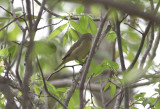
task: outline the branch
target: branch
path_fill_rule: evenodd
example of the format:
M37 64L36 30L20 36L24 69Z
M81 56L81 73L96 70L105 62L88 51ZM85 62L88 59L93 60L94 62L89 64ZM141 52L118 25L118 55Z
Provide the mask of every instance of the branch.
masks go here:
M77 89L78 82L76 81L79 81L81 76L80 73L82 70L81 68L81 71L80 71L78 76L77 74L73 82L71 79L70 83L70 87L71 86L69 90L67 91L67 95L65 99L64 100L64 105L68 106L70 100L72 96L75 91L76 87ZM62 81L60 79L59 83L60 81L60 85ZM67 83L66 80L65 83ZM63 84L62 83L62 85L63 85Z
M143 34L143 32L142 32L131 25L127 24L129 23L123 23L135 30L141 34Z
M38 57L37 58L37 63L40 70L43 82L44 86L44 88L47 94L57 101L62 105L64 109L68 109L56 96L51 94L48 90L45 80L42 69L40 65Z
M44 5L44 10L51 14L52 15L58 17L64 17L64 20L68 20L68 17L71 17L72 20L79 20L79 18L78 17L68 16L62 16L58 14L53 12L46 7ZM42 4L37 0L35 0L36 3L41 6ZM100 19L98 18L94 18L96 19L91 19L95 21L100 21Z
M149 42L147 47L142 58L142 59L140 63L140 68L143 68L145 62L148 54L149 54L150 51L153 43L154 37L154 21L153 24L151 26L151 34ZM150 0L151 5L151 9L153 13L157 13L154 11L154 7L153 0ZM158 6L157 9L159 8L159 5L156 6ZM159 2L160 4L160 1Z
M61 19L60 21L54 24L52 24L42 27L36 29L38 30L43 29L50 26L59 24L60 23L65 19Z
M47 0L43 0L42 3L42 4L39 11L37 18L35 22L35 26L34 24L35 28L33 29L37 30L37 27L42 15L42 11L43 12L46 1Z
M150 107L146 109L152 109L152 107L154 107L160 98L160 97L159 95L153 104L149 106Z
M107 108L108 105L119 95L125 90L123 89L118 92L120 93L118 93L109 101L105 104L105 108Z
M130 2L125 2L122 0L117 1L109 0L97 0L99 1L95 0L88 0L88 2L97 3L99 3L103 5L112 7L117 8L117 9L122 11L130 15L135 15L140 17L146 19L156 22L158 24L160 23L160 19L159 17L155 17L154 15L155 14L151 12L147 12L140 8Z
M148 62L152 61L156 55L156 52L159 44L160 38L160 26L158 32L156 39L155 40L155 41L152 52L151 56L149 57L149 61Z
M7 102L6 103L6 109L18 109L18 108L14 100L14 95L13 95L11 90L8 84L7 83L7 79L3 78L5 77L0 77L0 92L2 92L2 93L5 97Z
M132 69L134 66L136 62L137 61L140 54L143 46L144 44L145 38L149 31L149 27L150 28L152 23L154 22L150 21L148 25L145 30L145 31L142 35L142 37L140 45L135 57L133 61L129 67L128 70ZM152 16L155 18L157 16L155 16L158 10L160 5L160 0L157 5L155 10L154 11Z
M125 66L123 53L122 46L121 36L120 31L120 23L117 19L116 24L116 29L117 39L119 52L120 59L122 71L125 71L126 70Z
M31 5L30 0L26 0L26 7L28 18L29 24L29 28L28 28L30 32L32 29L33 24L32 20L33 20L31 12Z
M88 72L91 61L95 51L95 49L99 40L102 30L106 20L109 13L110 12L106 13L104 17L101 22L100 26L95 39L89 54L89 58L88 56L86 64L84 67L84 70L82 76L80 84L79 91L80 105L80 109L83 109L84 108L83 97L83 92L85 80Z
M16 18L16 16L13 5L13 0L8 1L10 2L11 11L14 18ZM19 21L16 20L16 22L20 29L23 31L24 29L21 25Z
M151 26L152 22L150 21L145 30L145 31L142 35L142 37L141 42L135 57L131 64L130 65L127 70L131 70L134 66L138 59L143 47L145 39L149 31L149 29Z
M16 17L11 21L0 29L0 31L7 27L18 19L24 16L24 14L18 17Z
M22 42L21 42L19 51L17 56L17 60L16 71L16 75L19 82L20 86L22 86L22 81L19 75L19 67L21 58L22 52L25 42L26 29L23 33Z
M12 13L1 6L0 7L8 13L13 16L13 14Z

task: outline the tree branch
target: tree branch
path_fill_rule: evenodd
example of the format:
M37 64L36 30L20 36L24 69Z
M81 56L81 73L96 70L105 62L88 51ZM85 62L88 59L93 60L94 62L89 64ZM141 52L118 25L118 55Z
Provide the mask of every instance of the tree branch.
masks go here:
M95 51L95 49L99 40L103 27L108 16L109 12L108 13L107 12L101 22L100 26L95 39L92 47L90 51L89 56L87 59L86 65L84 66L84 70L82 76L79 89L79 93L80 105L80 109L83 109L84 107L83 96L83 92L85 80L88 72L91 61Z

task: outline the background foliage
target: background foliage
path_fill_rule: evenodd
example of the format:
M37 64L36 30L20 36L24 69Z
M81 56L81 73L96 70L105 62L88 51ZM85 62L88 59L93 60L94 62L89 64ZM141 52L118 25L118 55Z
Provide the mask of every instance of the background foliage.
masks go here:
M117 1L107 0L90 0L86 1L82 0L44 0L40 1L36 0L0 0L0 48L0 93L0 108L13 109L21 108L25 109L29 108L52 109L66 108L71 109L81 108L90 109L113 109L123 109L121 108L130 109L146 108L159 109L160 107L160 87L159 83L160 77L159 45L160 35L160 29L159 24L160 20L159 13L160 0L121 0ZM86 33L90 33L94 36L92 50L89 56L83 60L87 59L87 63L82 66L77 67L78 62L67 65L56 71L54 69L60 62L66 52L66 49L79 39L79 37ZM143 88L148 86L155 91L148 95L148 91L143 91ZM90 67L85 68L88 64Z

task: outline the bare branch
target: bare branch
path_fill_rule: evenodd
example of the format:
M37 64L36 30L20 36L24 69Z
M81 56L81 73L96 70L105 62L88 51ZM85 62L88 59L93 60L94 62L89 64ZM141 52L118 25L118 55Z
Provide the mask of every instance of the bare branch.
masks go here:
M60 23L65 19L61 19L60 21L54 24L52 24L42 27L36 29L38 30L43 29L50 26L59 24Z
M160 23L160 19L159 17L155 17L154 14L155 13L149 12L145 12L140 8L130 2L125 2L121 0L120 1L106 0L97 0L99 1L95 0L88 0L88 2L99 3L106 6L110 6L118 9L130 15L135 15L140 17L146 19L156 22L158 24ZM159 6L159 3L158 4Z
M0 29L0 31L7 27L14 22L20 18L24 16L25 15L20 15L22 16L16 17L11 21Z
M84 108L83 97L83 92L85 80L87 75L90 64L95 51L95 49L99 40L103 27L108 16L109 12L108 13L107 12L101 22L100 26L95 39L89 54L89 58L88 56L86 64L84 67L84 70L82 76L79 89L79 93L80 105L80 109L83 109Z
M43 0L42 3L42 4L39 11L37 18L35 22L35 26L34 24L35 27L35 30L37 30L37 27L42 15L42 11L43 12L46 1L47 0ZM32 5L33 5L33 4L32 3Z
M12 13L14 18L16 18L16 16L13 5L13 0L10 0L10 5ZM20 29L23 31L24 29L20 23L20 22L16 20L16 22Z
M58 17L64 17L65 20L68 20L68 17L71 17L72 20L79 20L79 18L78 17L68 16L62 16L58 14L53 12L46 7L44 5L44 10L45 10L52 15ZM35 0L36 3L41 6L41 3L37 0ZM94 18L96 19L91 19L95 21L100 21L100 19L98 18Z
M141 34L142 34L144 33L134 27L128 24L129 23L123 23L127 25Z
M44 88L47 94L60 103L63 107L63 108L68 109L56 96L51 94L48 90L45 80L42 69L40 65L38 57L37 58L37 63L39 67L41 74L44 86Z

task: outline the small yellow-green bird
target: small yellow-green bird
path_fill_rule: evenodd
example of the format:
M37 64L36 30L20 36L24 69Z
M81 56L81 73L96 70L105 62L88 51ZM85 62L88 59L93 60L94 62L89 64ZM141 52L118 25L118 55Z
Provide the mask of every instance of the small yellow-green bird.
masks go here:
M92 44L92 35L90 33L86 33L88 34L85 34L79 38L79 40L73 44L66 54L62 59L62 61L60 65L55 68L56 71L60 66L61 66L66 63L73 60L80 60L86 57L86 56L89 52Z

